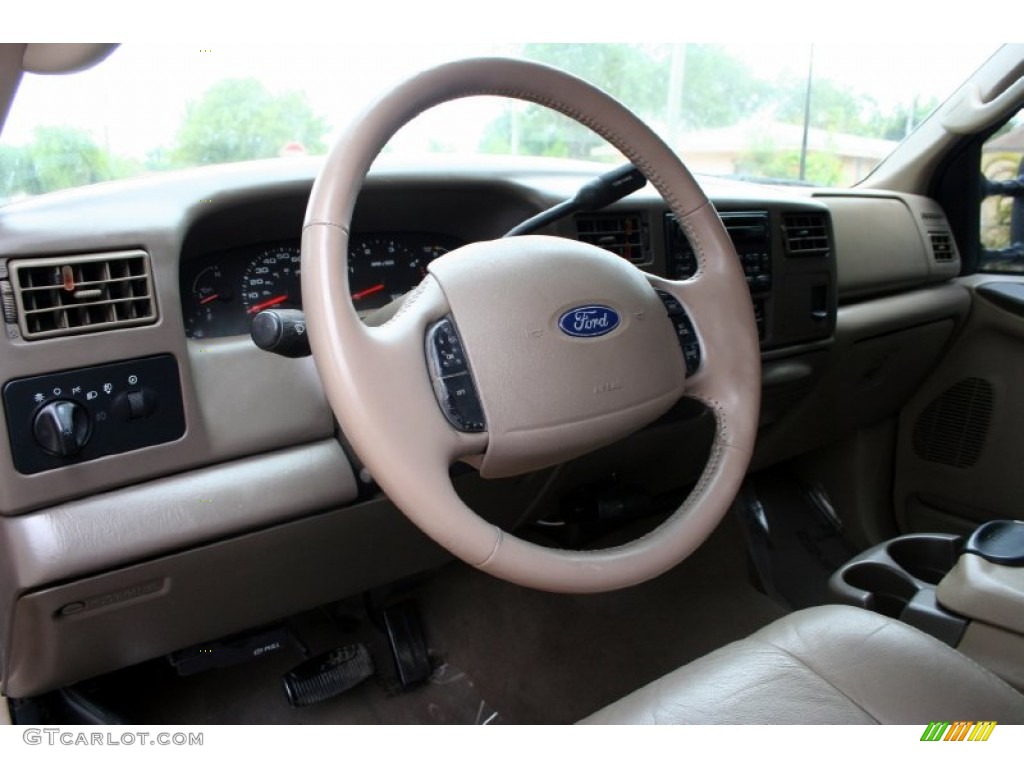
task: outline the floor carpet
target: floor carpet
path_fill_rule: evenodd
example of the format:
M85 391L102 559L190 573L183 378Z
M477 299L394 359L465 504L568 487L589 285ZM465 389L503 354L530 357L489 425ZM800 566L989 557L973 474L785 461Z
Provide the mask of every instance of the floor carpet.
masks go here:
M400 692L384 635L369 617L361 597L292 619L288 626L311 654L355 642L365 643L375 661L379 674L334 699L302 708L288 705L280 677L304 658L299 645L241 665L180 678L163 659L145 664L78 686L86 696L132 724L277 723L357 724L504 723L514 724L571 723L663 674L726 643L747 635L786 611L752 586L745 544L738 526L730 517L694 555L669 573L644 585L604 595L571 596L542 593L505 583L455 562L406 591L418 607L434 667L430 681L408 692Z

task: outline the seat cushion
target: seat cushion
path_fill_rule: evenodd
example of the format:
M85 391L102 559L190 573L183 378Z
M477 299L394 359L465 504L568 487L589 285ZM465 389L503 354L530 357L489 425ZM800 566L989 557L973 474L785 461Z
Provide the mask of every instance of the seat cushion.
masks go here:
M1024 695L974 662L938 640L898 621L861 609L843 606L823 606L795 612L769 625L745 639L730 644L671 673L586 718L585 724L926 724L932 721L993 720L1002 723L1024 723Z

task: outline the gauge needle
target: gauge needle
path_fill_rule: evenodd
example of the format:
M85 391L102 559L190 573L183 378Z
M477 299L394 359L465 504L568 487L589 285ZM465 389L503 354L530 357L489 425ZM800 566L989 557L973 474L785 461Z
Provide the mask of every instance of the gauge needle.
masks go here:
M383 291L386 286L382 283L378 283L378 284L352 294L352 300L357 301L377 293Z
M255 314L263 310L285 301L289 298L286 293L273 297L254 305L247 310L251 314Z
M204 305L209 303L220 298L220 294L214 294L199 300L199 305Z

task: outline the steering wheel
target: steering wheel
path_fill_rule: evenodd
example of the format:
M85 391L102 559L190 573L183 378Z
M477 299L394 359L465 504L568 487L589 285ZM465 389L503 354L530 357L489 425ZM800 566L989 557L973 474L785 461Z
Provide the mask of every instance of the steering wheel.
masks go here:
M334 146L313 186L302 234L302 294L312 352L330 404L346 436L383 491L410 520L449 552L483 571L524 586L561 592L596 592L622 588L655 577L682 561L713 531L733 499L744 476L756 435L760 388L760 356L751 300L735 251L714 208L677 156L639 119L609 95L560 70L516 59L474 59L442 65L414 76L373 103ZM550 107L593 129L632 161L661 194L689 238L699 263L695 276L682 282L645 274L625 260L596 247L563 238L527 236L471 244L433 260L426 276L388 323L374 328L362 323L349 298L347 259L352 211L369 166L393 134L422 111L453 99L476 95L507 96ZM449 479L449 466L459 458L475 464L484 478L509 476L560 463L628 435L656 419L684 394L704 402L712 411L717 425L708 462L688 500L654 531L621 547L581 552L547 548L524 541L481 519L460 500Z

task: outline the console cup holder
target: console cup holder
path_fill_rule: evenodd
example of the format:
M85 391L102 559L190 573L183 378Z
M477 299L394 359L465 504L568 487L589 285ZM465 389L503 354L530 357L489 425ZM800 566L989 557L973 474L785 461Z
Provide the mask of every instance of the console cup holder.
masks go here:
M892 539L869 549L840 567L831 577L828 588L832 598L838 602L872 610L892 618L900 619L955 646L966 627L966 620L943 609L936 600L935 587L956 563L963 543L962 537L948 534L916 534Z
M957 562L963 538L956 536L921 535L913 535L890 540L886 545L886 552L895 563L913 578L936 586Z
M918 592L919 588L914 581L903 573L872 562L852 563L843 573L843 580L845 584L862 591L868 596L861 607L869 608L892 618L899 618L906 607Z

